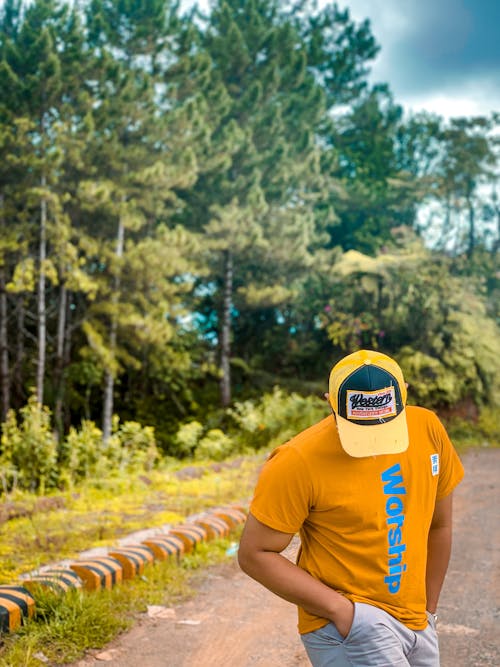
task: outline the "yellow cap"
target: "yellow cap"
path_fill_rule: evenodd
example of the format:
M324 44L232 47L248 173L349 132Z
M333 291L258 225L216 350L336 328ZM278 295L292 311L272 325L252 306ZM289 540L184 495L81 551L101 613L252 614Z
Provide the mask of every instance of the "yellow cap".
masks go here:
M329 380L329 400L336 417L338 431L342 446L347 453L354 457L398 453L406 450L409 442L405 410L407 394L403 374L397 362L385 354L370 350L360 350L340 360L332 369Z

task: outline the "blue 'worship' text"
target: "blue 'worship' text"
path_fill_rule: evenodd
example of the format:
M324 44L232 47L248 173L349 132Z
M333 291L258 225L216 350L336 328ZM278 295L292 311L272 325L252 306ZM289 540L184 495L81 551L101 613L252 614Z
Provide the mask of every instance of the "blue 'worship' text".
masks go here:
M401 584L401 578L407 567L403 561L403 557L406 547L404 540L403 526L405 518L403 497L406 495L400 463L396 463L381 474L383 484L383 491L386 497L385 511L386 515L388 550L388 573L384 579L390 593L395 594L399 591Z

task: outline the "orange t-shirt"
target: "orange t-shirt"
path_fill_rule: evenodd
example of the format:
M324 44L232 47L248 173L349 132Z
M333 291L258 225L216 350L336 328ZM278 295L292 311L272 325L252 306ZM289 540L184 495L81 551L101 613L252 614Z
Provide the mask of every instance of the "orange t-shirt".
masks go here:
M448 495L463 477L463 467L443 426L435 414L424 408L408 406L406 410L409 435L409 447L404 453L357 458L351 457L342 449L333 416L325 418L274 451L262 470L249 511L261 522L274 529L287 533L300 532L301 544L297 565L352 600L372 604L383 609L411 629L422 630L427 626L425 578L427 554L427 537L436 501ZM328 622L325 618L313 615L299 607L299 633L305 633L320 628Z

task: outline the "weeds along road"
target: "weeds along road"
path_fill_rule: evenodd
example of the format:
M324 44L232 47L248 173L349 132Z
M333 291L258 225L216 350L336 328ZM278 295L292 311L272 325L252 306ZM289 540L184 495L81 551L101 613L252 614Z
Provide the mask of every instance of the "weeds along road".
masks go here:
M195 598L169 611L170 618L141 618L134 629L120 637L108 646L75 663L73 667L90 667L107 664L113 667L245 667L296 667L309 665L296 631L296 609L270 593L241 573L235 561L207 570ZM441 652L441 667L500 667L500 611L498 607L500 596L500 486L500 450L478 449L462 456L466 472L465 478L455 492L454 533L453 554L439 608L439 629Z

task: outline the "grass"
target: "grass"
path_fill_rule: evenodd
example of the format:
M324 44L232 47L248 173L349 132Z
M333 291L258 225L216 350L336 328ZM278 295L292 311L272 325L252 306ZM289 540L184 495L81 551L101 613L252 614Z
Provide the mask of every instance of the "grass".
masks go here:
M260 454L222 463L192 466L181 468L178 463L168 465L162 470L131 476L123 476L89 482L77 488L53 494L43 506L45 511L37 510L30 494L12 494L6 501L22 515L0 524L0 583L8 584L16 582L20 575L57 560L76 559L81 551L95 547L114 546L119 538L137 530L181 523L190 515L226 503L247 503L255 482L257 465L264 455Z
M43 664L49 664L54 667L72 662L82 657L86 650L101 648L120 633L130 627L138 614L146 611L148 605L163 605L169 607L188 597L194 593L196 581L209 566L222 562L230 557L226 553L231 543L230 538L199 544L194 553L185 555L179 562L173 560L155 563L147 568L144 576L126 581L111 590L89 593L76 590L60 597L47 592L38 597L36 617L28 621L16 635L4 635L0 650L0 667L39 667ZM231 539L236 540L239 535L235 534Z

